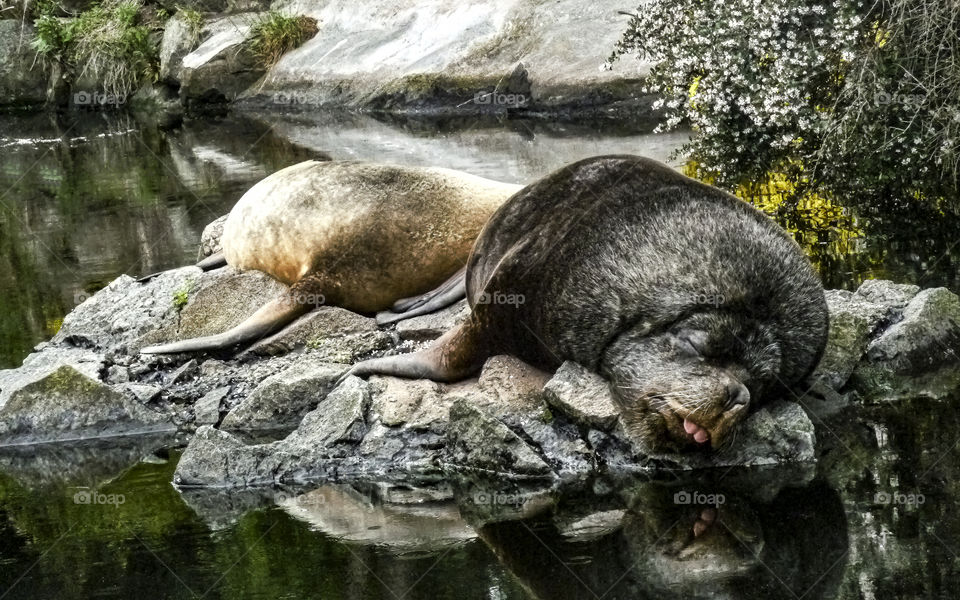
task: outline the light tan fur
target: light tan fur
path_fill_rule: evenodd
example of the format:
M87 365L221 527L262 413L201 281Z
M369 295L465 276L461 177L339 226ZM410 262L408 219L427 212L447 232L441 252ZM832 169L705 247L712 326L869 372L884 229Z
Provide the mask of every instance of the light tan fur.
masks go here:
M276 172L253 186L235 205L225 223L222 239L223 255L227 264L241 270L258 270L292 287L286 297L269 304L241 324L223 334L146 348L142 353L170 353L210 350L236 345L277 330L313 306L327 304L367 313L389 309L397 300L427 293L464 267L475 240L491 214L523 186L499 182L448 169L407 167L350 161L307 161Z

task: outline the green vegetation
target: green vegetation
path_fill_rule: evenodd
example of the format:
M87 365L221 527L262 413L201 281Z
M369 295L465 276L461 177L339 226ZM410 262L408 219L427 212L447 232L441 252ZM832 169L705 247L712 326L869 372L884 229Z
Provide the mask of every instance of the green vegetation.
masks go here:
M187 305L189 298L190 286L185 286L173 292L173 305L178 311L183 309Z
M195 43L198 41L203 28L206 22L203 14L196 10L177 6L177 14L181 16L186 24L191 34L192 42Z
M699 173L732 190L745 181L761 180L770 172L784 173L795 182L798 195L808 193L812 187L825 186L845 196L869 190L874 197L898 197L904 203L935 202L942 196L956 196L960 190L960 53L955 27L960 18L960 3L883 0L877 3L792 0L776 3L758 3L747 0L654 0L636 13L611 57L611 63L628 52L653 61L648 90L661 96L666 128L689 125L699 133L685 149L697 164Z
M36 34L33 46L42 57L60 63L71 79L88 78L102 85L103 91L118 96L131 94L141 83L156 80L159 64L158 48L151 36L151 27L141 23L140 14L143 0L106 0L71 18L61 18L54 15L51 9L39 15L35 22Z
M544 423L548 424L552 422L554 418L554 416L552 412L549 408L545 406L542 411L540 415L540 420Z
M317 20L303 15L291 16L278 11L269 11L253 23L251 31L251 49L264 67L268 68L277 62L283 54L299 46L318 32Z

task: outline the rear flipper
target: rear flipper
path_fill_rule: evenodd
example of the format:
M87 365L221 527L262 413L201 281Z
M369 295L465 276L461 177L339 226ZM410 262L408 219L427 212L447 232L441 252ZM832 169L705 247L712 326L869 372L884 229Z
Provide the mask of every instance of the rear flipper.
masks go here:
M143 354L166 354L207 351L228 348L246 342L257 340L277 331L299 316L307 312L313 306L295 300L289 293L281 297L269 302L240 324L224 333L145 348L139 351Z
M464 267L435 289L420 296L398 300L393 306L391 310L378 313L376 318L378 325L386 325L417 316L430 313L444 308L453 304L466 296L466 267Z
M205 271L207 271L227 265L227 263L223 253L217 253L209 256L194 265ZM144 276L136 280L139 283L144 283L149 281L167 271L163 271Z
M411 353L366 360L355 365L342 377L340 381L351 375L362 377L374 374L379 374L410 378L423 378L441 382L451 382L463 379L479 370L490 353L483 331L474 318L470 318L462 324L447 332L426 349Z

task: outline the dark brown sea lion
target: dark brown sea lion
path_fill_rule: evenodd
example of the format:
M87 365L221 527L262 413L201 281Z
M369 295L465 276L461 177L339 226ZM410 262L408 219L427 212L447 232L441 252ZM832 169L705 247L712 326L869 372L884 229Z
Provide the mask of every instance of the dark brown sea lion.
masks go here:
M174 353L224 348L266 335L320 304L334 305L367 314L393 307L407 316L427 312L463 296L462 270L477 235L491 214L522 186L494 181L450 169L408 167L351 161L308 161L283 169L260 181L240 198L225 222L222 240L223 252L200 263L206 269L225 263L242 270L255 269L291 286L288 294L267 304L243 323L222 334L145 348L142 353ZM443 293L416 297L443 283Z
M822 284L798 245L768 217L731 195L687 177L656 161L632 156L607 156L587 159L558 170L518 192L492 216L477 241L467 264L467 295L472 316L423 351L360 362L350 373L362 376L377 373L451 381L473 374L491 354L510 353L540 368L554 369L565 360L574 360L606 377L622 407L621 420L633 437L657 451L721 444L736 423L772 393L800 384L816 365L826 344L827 312Z

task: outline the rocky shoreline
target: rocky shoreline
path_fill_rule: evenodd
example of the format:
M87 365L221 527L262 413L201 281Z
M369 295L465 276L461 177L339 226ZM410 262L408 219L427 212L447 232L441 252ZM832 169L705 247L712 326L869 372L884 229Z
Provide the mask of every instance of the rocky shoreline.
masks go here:
M601 69L629 19L621 11L635 10L635 2L599 8L577 0L498 2L490 0L456 8L440 2L303 2L284 0L273 2L185 2L163 9L173 14L164 21L153 23L159 81L114 99L104 82L81 73L71 82L56 65L41 59L31 44L37 32L29 19L0 18L0 47L6 50L0 61L0 108L62 107L99 108L129 107L172 125L186 112L218 111L230 106L259 110L300 111L334 108L363 111L464 115L489 113L533 117L619 118L652 122L654 97L642 90L649 63L624 62L613 70ZM264 15L278 13L315 19L318 33L271 65L264 65L250 49L254 26ZM72 11L87 10L90 3L78 2Z
M812 463L818 459L818 426L823 417L848 407L902 399L952 397L960 387L960 298L943 288L926 289L878 280L865 281L857 291L828 290L831 328L827 351L807 391L768 403L743 423L735 442L718 453L656 456L634 446L624 434L604 380L571 362L551 376L506 355L490 358L477 378L454 384L374 376L367 381L352 377L334 387L349 365L366 357L416 350L468 315L465 303L381 330L373 319L334 307L319 307L282 332L257 343L235 355L141 356L138 349L154 342L214 333L236 325L283 288L258 272L239 273L228 267L206 273L192 266L166 272L144 284L123 275L69 313L55 338L38 346L19 368L0 371L0 445L23 445L112 436L177 432L190 438L174 478L182 486L238 487L304 483L318 480L368 478L412 484L433 484L462 469L520 480L566 481L601 472L659 472L722 467ZM216 250L217 222L206 230L201 253Z

